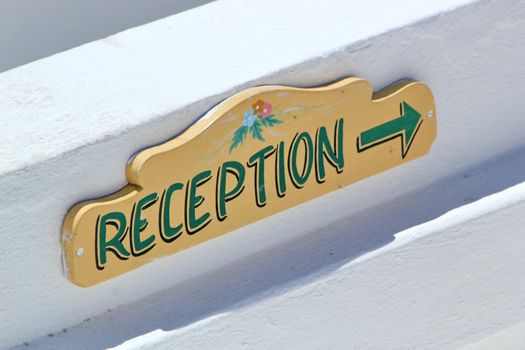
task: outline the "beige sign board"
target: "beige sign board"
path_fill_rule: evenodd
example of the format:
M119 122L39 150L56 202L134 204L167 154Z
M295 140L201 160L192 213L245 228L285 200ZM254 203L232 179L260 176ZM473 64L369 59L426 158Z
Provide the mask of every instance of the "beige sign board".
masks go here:
M132 270L162 256L170 255L378 173L426 154L436 137L436 113L432 93L426 85L413 81L403 81L375 94L368 82L358 78L348 78L330 85L314 88L297 88L281 86L267 86L251 88L228 98L210 111L182 134L167 142L139 152L126 168L129 185L114 194L81 203L73 207L65 218L62 235L63 251L69 279L80 286L90 286Z

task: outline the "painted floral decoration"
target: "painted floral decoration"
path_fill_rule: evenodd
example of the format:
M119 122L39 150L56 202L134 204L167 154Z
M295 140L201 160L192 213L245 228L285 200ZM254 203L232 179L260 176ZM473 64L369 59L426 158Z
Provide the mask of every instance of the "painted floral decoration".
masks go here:
M248 134L250 134L252 138L261 141L265 141L262 134L263 128L272 127L278 124L282 124L283 122L275 117L272 113L272 105L269 103L259 99L256 103L254 103L250 109L244 113L242 124L234 133L229 151L231 153L237 146L242 145Z

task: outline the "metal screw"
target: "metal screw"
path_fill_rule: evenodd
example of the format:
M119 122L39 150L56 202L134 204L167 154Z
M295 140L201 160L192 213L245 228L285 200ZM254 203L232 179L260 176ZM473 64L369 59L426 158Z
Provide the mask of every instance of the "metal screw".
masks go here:
M78 248L76 251L76 255L78 256L82 256L84 253L84 249L82 248Z
M433 110L429 110L427 113L427 114L430 119L433 115Z

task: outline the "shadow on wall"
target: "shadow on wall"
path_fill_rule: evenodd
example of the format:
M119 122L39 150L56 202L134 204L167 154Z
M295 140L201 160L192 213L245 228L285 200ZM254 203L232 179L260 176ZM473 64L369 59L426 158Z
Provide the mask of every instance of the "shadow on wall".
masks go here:
M181 12L212 1L212 0L66 0L2 0L0 4L0 66L0 72L19 66L44 57L117 33L121 31Z
M250 257L180 284L168 290L154 294L129 307L114 309L61 333L35 340L18 349L73 349L82 344L88 348L97 349L117 346L130 339L160 329L167 331L174 330L208 317L298 286L319 275L332 271L366 253L384 246L393 240L396 233L436 218L453 209L525 181L525 159L522 155L525 149L521 148L478 165L461 171L432 185L353 215L324 228L271 248L271 253L263 251Z

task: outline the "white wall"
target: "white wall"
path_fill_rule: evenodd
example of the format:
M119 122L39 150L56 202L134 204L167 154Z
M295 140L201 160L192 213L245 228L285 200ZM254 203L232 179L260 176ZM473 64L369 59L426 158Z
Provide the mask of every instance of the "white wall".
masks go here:
M436 219L395 234L392 241L357 258L328 267L306 281L297 282L266 295L255 302L242 304L219 312L214 316L186 327L166 330L162 328L118 346L118 350L145 349L167 350L175 349L313 349L456 349L500 328L505 328L525 320L524 278L523 229L525 225L525 182L505 191L452 211ZM504 342L501 335L499 344L490 349L506 350L524 336L515 338L510 342Z
M448 211L525 181L522 83L524 76L525 9L520 0L488 1L449 0L431 1L404 0L392 8L390 0L362 1L349 6L337 0L323 1L323 6L298 0L282 2L223 0L0 74L0 113L3 143L0 153L0 187L9 203L0 209L0 266L0 343L6 347L26 342L36 349L109 348L158 329L179 332L196 327L197 333L218 314L235 314L241 304L256 310L288 288L313 285L365 254L396 243L396 233L437 218ZM246 87L263 84L316 86L351 74L365 77L378 89L400 78L411 77L427 83L435 93L439 135L428 156L149 265L86 290L70 283L61 272L60 228L65 213L75 202L109 193L125 184L124 165L134 151L175 135L222 99ZM510 266L505 282L523 275L523 263L516 254L503 254L509 241L497 242L502 250L484 251L491 247L493 230L484 233L483 242L468 230L456 240L452 229L443 237L429 235L423 246L403 247L408 263L424 267L414 281L428 278L440 296L433 305L417 304L413 308L435 322L431 328L421 324L413 344L431 338L436 326L451 348L479 339L522 320L522 307L508 307L505 314L486 296L462 285L460 273L451 275L456 281L450 288L439 273L455 273L453 266L444 271L435 267L434 253L454 260L469 262L484 258ZM414 296L414 285L389 280L397 293L388 294L385 286L346 293L337 286L353 287L352 276L344 273L327 295L341 295L342 306L391 301L389 322L396 322L394 305L403 306ZM467 293L468 305L482 305L487 319L473 318L468 331L457 309L446 306L447 295ZM305 315L286 310L295 339L300 342L302 322L318 322L321 309L315 308ZM361 277L370 281L390 274L393 268L386 257L367 274L367 264L357 265ZM239 333L250 334L249 324L278 324L271 307L265 312L250 313L254 323L237 324ZM499 285L509 298L507 306L515 306L516 291L510 283ZM212 335L200 338L204 345L214 344L214 333L227 331L218 323ZM447 245L465 238L454 255L447 255ZM481 273L475 263L462 265L465 273ZM369 321L382 318L380 303L374 315L363 314ZM508 235L516 246L523 244L524 235ZM307 288L312 303L316 300L316 288ZM198 338L188 333L188 347ZM251 44L263 49L252 54ZM494 276L490 270L479 278ZM402 269L391 276L403 276ZM522 292L521 283L513 286Z
M206 3L211 0L1 0L0 5L0 72L22 65L27 63L116 33L129 28L147 23Z

